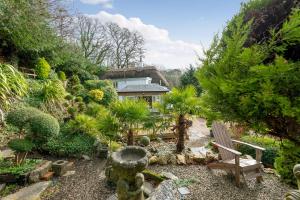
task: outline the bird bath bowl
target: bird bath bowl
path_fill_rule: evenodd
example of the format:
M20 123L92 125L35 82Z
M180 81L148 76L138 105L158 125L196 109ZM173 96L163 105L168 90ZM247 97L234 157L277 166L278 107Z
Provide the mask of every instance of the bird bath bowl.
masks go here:
M133 183L135 179L135 175L140 172L141 172L147 167L148 163L147 151L144 148L136 146L128 146L118 151L113 153L112 156L112 165L119 177L120 178L129 182L129 183Z

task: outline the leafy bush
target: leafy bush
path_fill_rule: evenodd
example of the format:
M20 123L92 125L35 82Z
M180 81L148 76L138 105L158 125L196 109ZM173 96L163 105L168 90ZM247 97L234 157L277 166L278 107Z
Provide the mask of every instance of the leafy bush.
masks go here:
M43 113L32 117L29 122L30 130L31 133L30 136L33 142L38 145L46 143L50 138L56 135L58 135L60 128L59 124L56 118L55 118L48 114Z
M110 151L115 152L121 148L123 146L121 144L115 141L112 141L109 145L109 147Z
M63 71L59 71L58 74L58 76L59 80L64 81L68 80L67 79L65 73Z
M6 122L9 124L19 128L20 131L24 131L23 130L30 119L32 117L38 114L41 114L41 111L35 108L31 107L19 107L15 109L10 111L7 115L6 118Z
M109 113L108 109L107 109L102 105L100 105L96 103L92 102L87 105L86 114L92 117L99 118L101 118L105 116Z
M259 137L245 136L240 139L245 142L263 147L266 149L263 153L262 158L262 163L267 167L272 167L274 166L275 158L277 157L280 146L280 142L272 138L268 137ZM255 158L256 153L254 148L246 146L247 145L240 145L238 149L241 153L249 155Z
M69 83L67 83L71 86L70 87L77 85L81 84L80 83L80 80L78 76L77 75L73 75L69 80Z
M275 167L276 171L280 174L281 178L287 183L296 185L296 179L294 176L293 172L293 168L295 165L300 163L300 149L298 145L293 143L289 141L284 141L283 145L279 152L279 156L276 158L275 163Z
M75 116L74 120L70 120L63 128L63 133L68 134L86 134L92 136L94 136L98 134L99 133L98 128L97 120L94 118L87 115L81 114L76 116Z
M93 153L94 144L95 140L94 138L88 135L84 134L67 135L59 134L59 135L50 139L43 147L43 149L49 153L49 154L57 156L79 156L83 154L87 154L89 155Z
M35 67L35 70L38 78L41 79L46 79L48 78L51 71L51 67L48 62L47 62L45 58L39 58L37 63Z
M28 85L27 82L21 73L16 70L13 66L5 64L0 64L0 78L1 82L0 87L0 109L4 110L8 108L8 107L14 100L27 94Z
M140 138L140 143L142 146L146 146L150 145L150 138L148 136L144 136Z
M34 159L27 159L20 165L14 165L11 161L7 160L0 162L0 174L12 174L17 176L22 175L29 172L35 168L41 161L42 160Z
M103 100L104 95L103 91L99 89L93 89L95 90L90 90L89 92L89 96L93 101L97 102L101 102L102 98Z
M45 83L43 83L40 93L40 97L43 102L52 103L61 102L64 98L66 94L65 90L62 84L59 80L54 80L50 81L46 81Z

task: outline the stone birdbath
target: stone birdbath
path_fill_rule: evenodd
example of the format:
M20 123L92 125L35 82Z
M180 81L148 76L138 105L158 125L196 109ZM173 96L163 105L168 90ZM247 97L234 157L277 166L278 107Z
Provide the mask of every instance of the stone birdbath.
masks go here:
M112 154L112 166L119 178L117 184L117 194L119 200L144 200L143 188L144 178L143 174L139 172L141 172L147 167L148 163L147 151L144 148L136 146L128 146Z

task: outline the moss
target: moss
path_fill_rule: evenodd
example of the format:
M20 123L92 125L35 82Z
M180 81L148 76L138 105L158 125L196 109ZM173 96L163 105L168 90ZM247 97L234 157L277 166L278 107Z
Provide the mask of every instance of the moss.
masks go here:
M159 182L159 183L165 180L167 178L163 176L150 170L146 169L142 172L146 179L150 179L156 181L154 182Z

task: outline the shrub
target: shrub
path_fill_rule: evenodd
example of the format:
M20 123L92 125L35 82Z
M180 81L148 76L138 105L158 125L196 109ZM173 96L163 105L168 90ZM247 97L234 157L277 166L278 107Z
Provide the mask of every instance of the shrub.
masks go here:
M62 81L66 81L67 79L65 73L63 71L59 71L58 74L58 78Z
M150 138L148 136L144 136L140 138L140 143L142 146L146 146L150 145Z
M26 159L22 164L18 165L12 165L14 164L10 161L5 160L0 163L0 174L12 174L16 176L24 175L25 174L29 172L35 168L41 161L42 160L36 159Z
M24 162L27 156L27 152L29 152L34 148L34 144L31 141L27 139L15 139L10 141L9 140L8 146L17 153L15 157L15 163L18 165Z
M107 115L109 112L103 105L99 105L99 104L92 102L87 105L86 114L93 117L97 118L101 118Z
M16 70L13 66L5 64L0 64L0 77L1 82L0 87L0 109L4 110L8 108L8 107L14 100L27 94L28 84L26 80L21 73Z
M115 141L112 141L109 145L110 151L115 152L121 148L122 146L122 145Z
M97 135L99 131L98 130L97 120L95 118L82 114L75 116L74 120L70 120L64 127L63 129L63 133L68 134L86 134L92 136L93 136Z
M30 128L30 132L31 132L30 136L34 143L39 145L42 144L46 143L50 138L56 135L58 135L60 128L59 124L56 118L55 118L48 114L43 113L39 115L37 115L32 117L29 122Z
M51 71L51 67L48 62L47 62L45 58L39 58L37 63L35 67L35 70L37 74L37 77L40 79L46 79L48 78Z
M80 80L78 76L77 75L73 75L69 80L69 84L71 87L77 85L81 84L80 83Z
M89 93L89 97L93 100L97 102L101 102L102 98L103 100L104 95L103 91L99 89L93 89L95 90L90 90Z
M275 139L268 137L259 137L245 136L241 138L242 141L263 147L266 149L263 153L262 158L262 163L267 167L272 167L274 166L275 158L277 157L280 146L280 142L275 140ZM254 148L244 145L240 145L238 149L241 153L249 155L255 158L256 153Z
M296 179L294 176L293 172L293 168L295 165L300 163L300 150L299 146L289 141L284 141L282 147L279 152L279 156L276 158L275 163L275 168L278 173L279 173L284 182L296 185Z
M73 135L66 135L60 134L56 137L54 137L49 140L43 147L43 149L49 153L49 154L57 156L79 156L83 154L88 154L88 155L92 154L94 146L93 145L95 141L95 139L88 135L79 134Z
M6 120L7 123L16 127L19 128L20 132L22 132L28 122L30 118L38 114L41 114L41 111L35 108L31 107L20 107L10 111L7 115Z
M64 98L66 94L66 92L62 84L59 80L54 80L52 81L48 81L44 83L43 84L40 93L40 97L43 102L52 103L54 103L61 102Z

